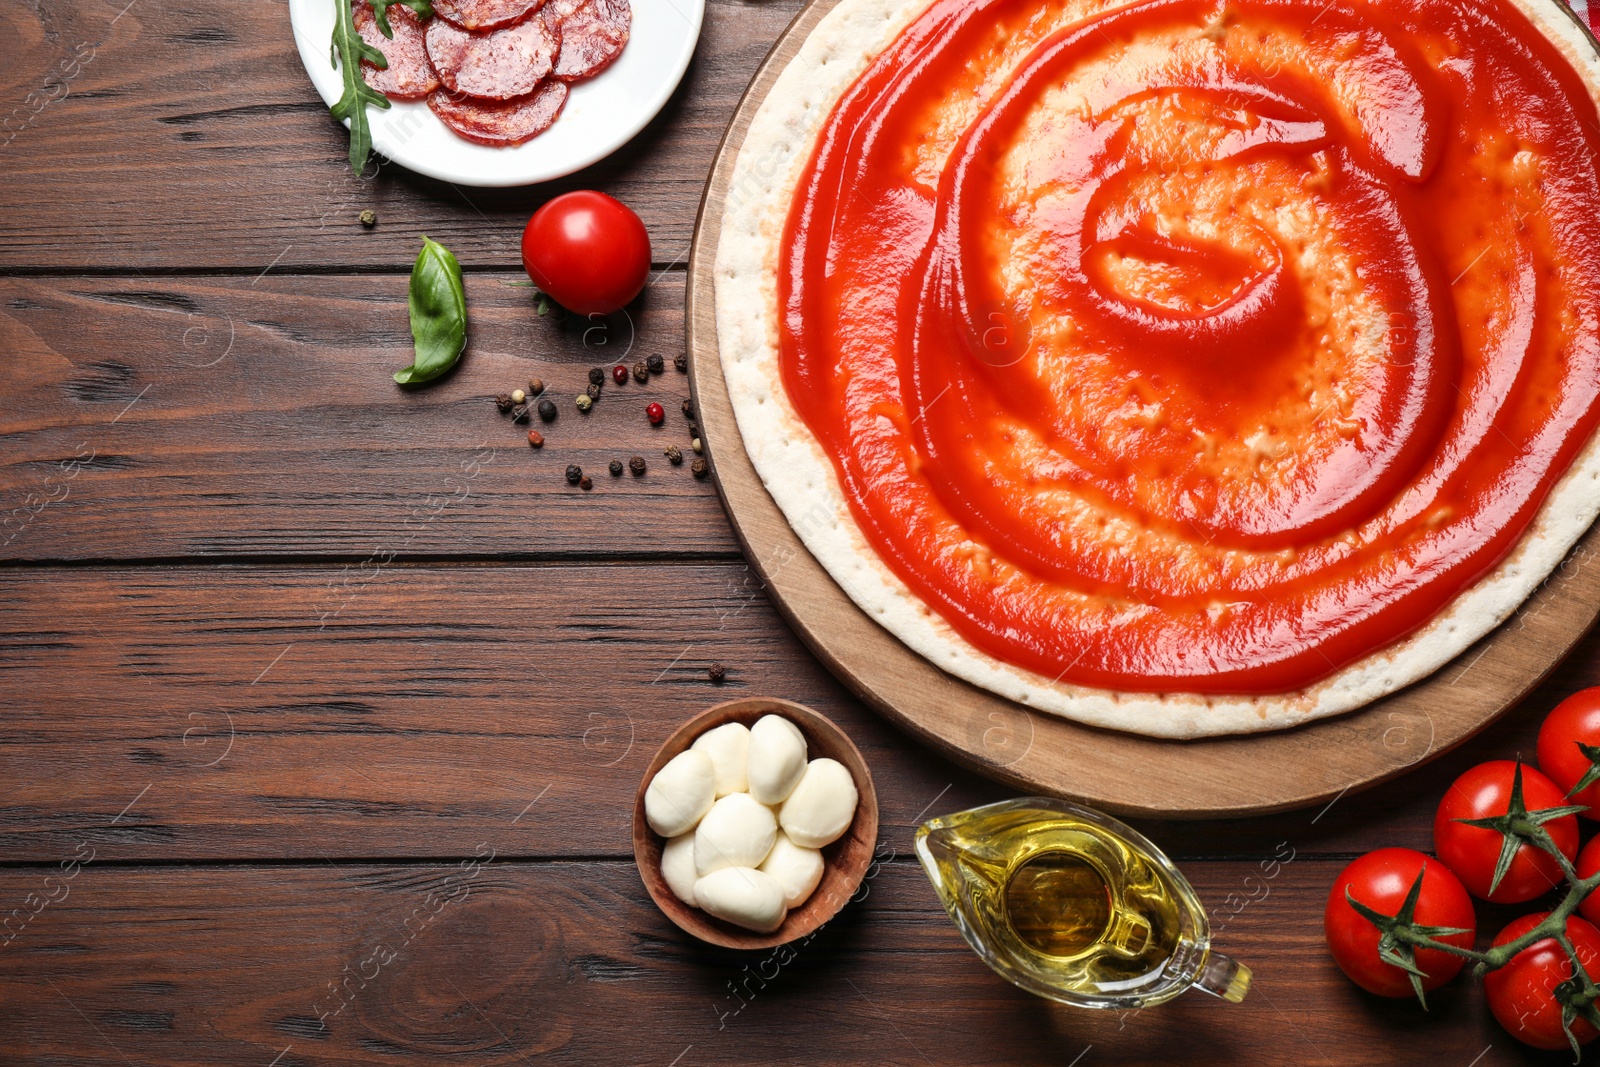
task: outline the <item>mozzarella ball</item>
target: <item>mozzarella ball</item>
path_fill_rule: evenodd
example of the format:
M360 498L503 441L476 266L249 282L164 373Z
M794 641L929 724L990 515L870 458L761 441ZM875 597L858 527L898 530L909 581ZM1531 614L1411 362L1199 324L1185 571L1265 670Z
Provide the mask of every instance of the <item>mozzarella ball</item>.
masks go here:
M786 908L795 909L808 898L819 884L824 872L824 858L819 850L794 844L787 834L780 831L771 850L758 869L775 878L784 889Z
M660 864L662 874L669 888L682 901L692 906L697 906L694 889L698 877L694 861L694 834L684 833L668 841L663 848Z
M730 867L757 867L764 860L774 843L777 831L775 817L770 809L741 792L718 799L699 824L694 833L694 858L697 875L702 878L720 869Z
M792 841L802 847L819 848L839 838L850 826L858 800L858 792L849 771L840 763L830 758L820 758L809 762L803 776L780 808L779 823Z
M741 723L730 722L706 732L696 739L690 748L705 752L711 760L714 770L716 797L747 791L747 764L750 730Z
M693 828L711 807L715 798L713 765L707 754L690 749L677 755L658 772L647 788L645 796L646 821L654 831L664 837L673 838Z
M749 930L769 934L782 924L787 912L784 889L774 877L757 869L746 867L725 867L698 880L695 885L695 897L699 907L714 916Z
M769 805L779 804L787 798L806 770L806 742L798 728L792 723L778 715L766 715L751 726L748 750L748 784L750 793L756 800Z

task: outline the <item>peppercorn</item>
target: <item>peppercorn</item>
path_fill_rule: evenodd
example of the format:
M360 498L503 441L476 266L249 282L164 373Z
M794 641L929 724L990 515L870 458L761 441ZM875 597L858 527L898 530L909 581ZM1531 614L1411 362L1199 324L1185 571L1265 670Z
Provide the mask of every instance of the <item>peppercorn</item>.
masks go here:
M661 425L665 417L664 408L658 403L652 402L647 406L646 411L648 421L653 425Z
M591 384L598 385L602 385L605 378L604 368L596 366L591 368L588 373L588 377Z
M581 477L578 484L580 488L586 491L591 490L593 484L590 478L586 476Z
M634 476L641 476L645 474L647 470L647 466L646 462L642 456L635 455L629 459L628 466Z
M517 405L512 410L512 417L515 423L525 423L529 421L529 411L527 405Z
M503 414L509 413L513 406L513 401L510 395L502 393L495 396L495 402L500 412Z
M699 428L697 422L692 419L688 421L686 428L689 436L693 439L699 436Z
M708 677L714 683L722 683L726 676L726 671L725 666L718 662L713 662L708 669Z
M577 395L575 399L575 404L580 412L588 412L592 407L594 402L593 398L586 393Z
M678 353L674 355L674 366L678 371L683 372L687 371L688 367L688 359L686 353Z
M377 215L375 211L371 209L364 209L359 216L359 220L362 226L366 228L371 229L375 227L377 223Z
M555 420L558 414L556 406L548 397L540 400L537 406L538 413L542 420L548 423Z
M544 392L544 384L540 378L531 378L528 383L527 393L531 397L537 397Z
M577 484L584 476L580 466L574 464L567 467L565 473L565 477L569 484Z
M691 442L691 447L694 452L698 454L703 452L703 447L701 439L699 437L695 437Z
M515 389L511 395L511 400L516 404L523 404L527 398L526 392L521 389Z
M628 376L628 370L626 366L622 364L618 364L613 367L612 374L613 380L619 385L627 384Z
M624 468L623 464L620 460L614 459L609 462L609 470L612 476L619 477L622 475Z
M649 378L649 372L647 363L642 360L634 363L632 370L633 376L635 380L641 383L647 382Z
M598 400L602 392L602 386L592 383L586 388L586 394L593 400Z
M530 430L528 433L528 442L531 448L541 448L544 443L544 437L536 430Z
M694 409L690 400L686 399L682 403L682 412L685 417L690 420L694 419Z
M646 362L648 370L652 374L660 374L664 369L664 362L663 357L659 354L653 354L647 358Z
M670 445L664 450L664 454L673 465L681 465L683 458L681 449L676 445Z
M691 470L694 476L698 479L704 479L709 472L709 467L705 460L701 458L697 458L691 465Z

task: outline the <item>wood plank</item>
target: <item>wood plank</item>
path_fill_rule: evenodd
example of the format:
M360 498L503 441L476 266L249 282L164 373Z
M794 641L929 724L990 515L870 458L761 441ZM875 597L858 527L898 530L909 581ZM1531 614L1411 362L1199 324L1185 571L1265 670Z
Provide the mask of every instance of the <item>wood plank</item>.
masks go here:
M690 438L680 407L689 394L687 378L670 366L682 343L682 272L663 273L629 312L598 321L537 315L522 275L482 274L467 278L472 328L468 352L452 377L422 389L401 390L390 377L411 359L405 278L393 276L175 278L14 278L0 282L0 431L0 559L58 559L257 555L425 556L734 555L737 549L713 489L661 455L669 442L688 450ZM529 449L525 430L497 412L491 397L526 384L531 376L543 379L560 412L541 451ZM664 354L668 369L648 384L611 385L587 417L572 404L591 365ZM639 453L651 466L645 478L608 476L607 462ZM569 485L562 474L569 463L579 463L598 483L590 494ZM649 427L643 409L658 399L670 413L662 429Z
M522 863L487 858L498 837L486 830L481 861L463 865L104 869L97 861L45 889L46 868L0 871L0 900L21 902L31 893L66 894L36 915L0 954L0 1020L8 1062L130 1065L275 1064L279 1067L392 1063L517 1062L659 1064L1143 1064L1172 1061L1175 1047L1190 1064L1353 1065L1428 1062L1482 1066L1529 1061L1486 1012L1479 984L1462 978L1430 997L1430 1010L1364 995L1338 973L1322 944L1320 912L1338 863L1298 857L1266 879L1255 864L1193 863L1187 873L1218 916L1231 911L1217 942L1254 969L1253 991L1242 1005L1230 1006L1197 992L1137 1013L1089 1012L1051 1004L1015 990L985 968L948 922L920 869L904 856L878 867L865 895L809 941L790 950L739 954L694 943L653 909L630 863Z
M8 207L0 223L0 269L198 267L258 271L272 262L278 272L359 265L409 270L418 231L448 245L469 268L516 267L520 231L532 209L552 194L592 186L614 194L639 212L651 234L656 259L664 265L686 254L701 189L724 124L766 49L798 9L798 0L711 0L691 70L659 116L618 154L572 177L530 189L461 189L387 165L365 180L349 173L344 132L332 120L299 63L285 2L193 4L178 0L141 0L121 14L126 0L94 0L71 5L6 4L0 23L14 45L0 61L0 98L11 111L1 132ZM363 231L356 216L370 206L380 214L376 231Z
M881 842L904 848L920 818L1006 797L1012 791L955 767L861 706L802 648L742 564L693 565L118 568L16 568L0 571L0 670L9 707L0 721L0 852L7 860L50 862L71 854L81 839L115 860L453 856L492 830L501 852L521 856L627 856L633 792L655 749L679 723L712 704L737 696L778 695L812 706L844 727L873 768L882 812ZM1600 682L1593 638L1518 710L1473 742L1396 782L1341 798L1325 809L1205 824L1135 823L1176 856L1269 856L1281 840L1306 853L1349 854L1386 844L1429 848L1433 807L1455 775L1482 759L1532 755L1538 719L1565 691ZM728 666L728 681L714 686L705 675L712 659ZM994 745L1022 743L975 719Z

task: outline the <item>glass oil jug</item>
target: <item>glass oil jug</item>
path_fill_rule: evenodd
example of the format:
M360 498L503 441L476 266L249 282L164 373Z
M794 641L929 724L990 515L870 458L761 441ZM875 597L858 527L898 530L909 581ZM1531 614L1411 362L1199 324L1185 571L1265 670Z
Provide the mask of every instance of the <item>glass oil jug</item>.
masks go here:
M973 949L999 974L1028 992L1079 1007L1127 1009L1163 1003L1194 985L1233 1004L1243 1000L1250 982L1250 969L1211 949L1207 914L1188 882L1163 853L1139 833L1104 814L1063 801L1024 797L929 820L916 833L917 853L952 919Z

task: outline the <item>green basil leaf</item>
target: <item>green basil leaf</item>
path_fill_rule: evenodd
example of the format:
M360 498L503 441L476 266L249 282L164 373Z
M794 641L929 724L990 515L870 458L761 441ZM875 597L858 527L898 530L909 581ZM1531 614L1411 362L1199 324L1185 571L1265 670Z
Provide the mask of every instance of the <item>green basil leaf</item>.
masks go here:
M391 107L387 97L366 83L360 68L361 60L365 59L380 68L386 68L387 62L381 51L368 45L354 27L351 0L333 0L336 8L336 18L331 47L331 58L342 77L342 96L330 109L334 119L350 121L349 161L353 171L360 176L372 147L366 108L368 104L384 109Z
M462 353L466 341L467 312L461 271L458 261L448 249L424 236L423 246L414 265L410 280L408 304L415 351L413 364L394 374L395 381L402 384L418 384L436 379L453 367Z

